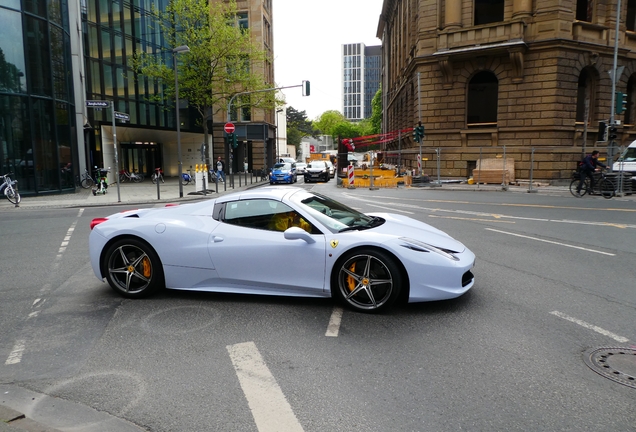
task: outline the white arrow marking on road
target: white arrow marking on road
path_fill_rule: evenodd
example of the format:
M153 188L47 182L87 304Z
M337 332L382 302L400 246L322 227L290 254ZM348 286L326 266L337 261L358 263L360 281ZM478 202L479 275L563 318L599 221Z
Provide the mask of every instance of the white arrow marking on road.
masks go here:
M267 367L257 348L253 342L240 343L226 347L229 353L242 389L247 400L258 430L262 432L275 432L279 431L294 432L303 432L302 428L275 379Z

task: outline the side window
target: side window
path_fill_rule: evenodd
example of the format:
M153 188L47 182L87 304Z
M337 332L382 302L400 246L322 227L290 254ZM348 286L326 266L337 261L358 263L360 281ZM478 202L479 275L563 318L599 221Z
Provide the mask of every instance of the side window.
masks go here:
M261 199L243 200L225 203L225 214L222 222L230 224L249 228L270 230L271 231L284 231L291 227L295 226L304 229L308 232L314 231L312 225L290 207L285 204L278 201Z

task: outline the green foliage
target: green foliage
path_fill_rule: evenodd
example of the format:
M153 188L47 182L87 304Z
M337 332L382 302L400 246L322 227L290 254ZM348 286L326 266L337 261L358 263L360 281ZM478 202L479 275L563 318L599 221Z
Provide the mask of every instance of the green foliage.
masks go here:
M307 116L305 111L298 111L290 106L286 109L287 131L287 140L288 144L298 147L301 141L304 136L309 136L318 137L319 131L315 130L311 121L307 120Z
M382 109L383 111L382 102L382 90L380 85L380 87L374 96L372 100L372 114L370 118L371 130L370 134L380 134L382 130Z
M156 26L160 27L171 48L187 45L191 51L176 54L180 98L188 100L189 105L195 107L201 116L204 129L207 135L207 121L216 113L227 108L227 103L233 95L244 92L261 90L272 86L263 80L263 75L259 73L266 58L265 52L253 43L249 30L241 29L234 21L238 9L235 0L224 2L209 2L205 0L171 0L164 11L153 10L157 18ZM134 59L134 64L139 74L158 81L164 88L163 92L154 96L155 101L174 100L175 88L175 78L172 60L173 56L172 51L158 55L154 53L138 53ZM262 92L247 99L252 107L274 107L274 92Z
M335 128L342 123L349 123L343 114L338 111L334 110L330 110L324 112L313 124L314 127L322 132L322 134L328 135L337 136L337 133L334 133Z

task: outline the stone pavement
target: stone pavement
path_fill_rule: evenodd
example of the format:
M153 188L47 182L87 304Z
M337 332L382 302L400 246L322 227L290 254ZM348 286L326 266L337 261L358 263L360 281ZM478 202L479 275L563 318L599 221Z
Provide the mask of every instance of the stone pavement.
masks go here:
M208 184L207 194L196 192L195 182L187 185L182 185L182 196L180 196L179 183L175 177L165 179L165 183L159 182L159 188L147 178L141 183L126 182L119 184L110 184L106 194L93 195L92 189L77 188L76 193L52 194L40 194L36 196L23 196L19 208L53 208L103 206L133 204L162 204L184 202L209 198L255 186L267 184L267 182L259 181L254 177L236 174L234 180L234 189L229 182L218 184L218 193L216 183ZM5 199L0 205L3 209L14 206Z

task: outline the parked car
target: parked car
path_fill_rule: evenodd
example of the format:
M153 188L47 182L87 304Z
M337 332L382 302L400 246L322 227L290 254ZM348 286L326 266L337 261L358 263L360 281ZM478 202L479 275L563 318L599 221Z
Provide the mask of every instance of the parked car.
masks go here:
M332 162L330 161L325 161L326 164L329 169L330 177L330 178L334 178L335 176L335 168Z
M360 312L378 312L386 309L399 299L411 302L433 301L459 297L473 287L475 255L461 243L445 233L429 225L401 214L381 213L364 214L326 196L295 187L268 186L229 194L200 202L172 206L131 210L92 220L90 225L89 252L92 269L99 280L106 280L114 291L127 298L141 298L155 293L164 288L215 292L310 297L333 297L349 307ZM281 256L285 261L285 269L281 272Z
M330 178L330 174L329 169L324 161L311 161L307 166L306 170L304 174L304 181L307 183L313 181L323 181L328 182Z
M287 183L291 184L297 182L296 164L286 163L278 163L273 166L269 176L269 181L271 185L278 183Z
M297 174L304 174L306 170L307 164L303 162L297 162L296 164L296 168Z

